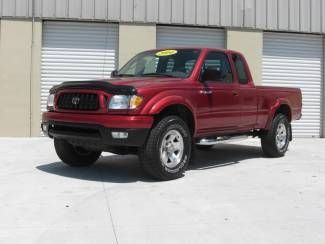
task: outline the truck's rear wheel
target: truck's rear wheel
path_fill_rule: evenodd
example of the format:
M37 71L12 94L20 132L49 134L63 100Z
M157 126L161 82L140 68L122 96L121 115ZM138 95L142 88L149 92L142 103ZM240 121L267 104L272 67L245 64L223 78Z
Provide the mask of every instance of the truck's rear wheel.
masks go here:
M170 180L182 177L189 163L191 154L191 135L187 124L180 118L176 116L168 116L159 121L151 131L148 139L144 147L140 149L140 159L144 169L146 172L155 178L161 180Z
M54 143L56 152L59 158L65 163L70 166L77 167L81 167L88 166L96 162L102 153L99 151L92 151L85 149L81 147L74 146L66 141L64 140L58 139L54 139Z
M276 115L272 122L270 130L265 133L261 138L262 149L265 155L269 157L279 157L284 156L288 148L291 135L290 125L288 120L286 116L282 114L277 114L279 115Z

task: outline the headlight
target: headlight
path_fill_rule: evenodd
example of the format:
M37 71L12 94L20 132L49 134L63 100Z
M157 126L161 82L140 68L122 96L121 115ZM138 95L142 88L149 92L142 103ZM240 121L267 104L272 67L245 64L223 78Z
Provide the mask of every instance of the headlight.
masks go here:
M140 96L132 95L134 96L120 95L115 95L111 97L111 98L108 105L108 109L134 109L138 107L139 107L142 102L142 98Z
M55 94L51 94L48 96L47 103L47 109L49 110L53 110L54 106L54 100Z
M116 95L112 96L109 102L109 104L108 108L111 109L128 109L129 107L129 96L121 95Z

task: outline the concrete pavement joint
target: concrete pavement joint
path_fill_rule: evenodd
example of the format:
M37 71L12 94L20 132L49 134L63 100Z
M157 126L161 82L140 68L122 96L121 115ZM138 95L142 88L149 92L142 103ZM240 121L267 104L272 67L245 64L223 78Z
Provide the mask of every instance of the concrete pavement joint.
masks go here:
M118 242L118 238L116 229L113 218L111 210L109 201L108 197L108 193L105 187L104 181L104 177L103 177L101 172L100 171L100 175L102 179L102 185L104 193L105 200L106 202L109 215L112 227L112 228L116 242L116 244L120 243Z

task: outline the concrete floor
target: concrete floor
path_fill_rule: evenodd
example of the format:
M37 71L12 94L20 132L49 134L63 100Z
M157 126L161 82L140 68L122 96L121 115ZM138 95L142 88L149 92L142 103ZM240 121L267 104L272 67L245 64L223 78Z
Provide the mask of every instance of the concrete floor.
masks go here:
M61 163L55 154L51 139L45 138L35 139L0 139L0 243L150 243L205 243L260 243L325 243L325 140L315 139L297 139L290 145L290 150L285 157L277 159L264 158L262 154L257 140L250 140L234 144L219 145L210 151L198 152L196 161L187 172L185 177L178 180L166 182L155 182L145 176L135 156L118 156L105 154L95 166L84 169L70 168Z

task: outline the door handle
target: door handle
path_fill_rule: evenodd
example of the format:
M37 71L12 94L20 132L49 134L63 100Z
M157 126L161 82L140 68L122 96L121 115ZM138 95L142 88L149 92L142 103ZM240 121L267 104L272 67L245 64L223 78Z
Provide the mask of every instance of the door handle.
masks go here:
M239 95L238 92L234 91L232 91L233 96L238 96Z
M210 90L200 90L200 94L205 94L206 95L214 93Z

